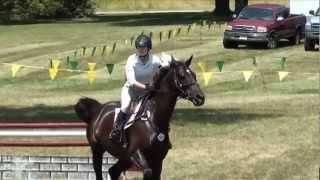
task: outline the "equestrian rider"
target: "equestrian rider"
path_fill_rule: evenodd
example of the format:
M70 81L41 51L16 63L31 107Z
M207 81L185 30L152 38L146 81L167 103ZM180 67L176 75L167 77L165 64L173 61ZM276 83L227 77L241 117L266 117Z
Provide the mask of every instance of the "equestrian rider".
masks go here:
M122 132L128 118L126 117L129 112L129 107L132 100L137 97L145 94L149 91L155 90L153 83L158 77L159 68L162 66L167 66L168 64L162 61L155 55L151 51L152 47L152 43L151 38L145 35L139 35L135 41L136 53L129 56L125 67L126 81L122 89L121 96L121 106L120 111L115 122L114 127L110 135L111 140L116 143L120 143L124 132Z

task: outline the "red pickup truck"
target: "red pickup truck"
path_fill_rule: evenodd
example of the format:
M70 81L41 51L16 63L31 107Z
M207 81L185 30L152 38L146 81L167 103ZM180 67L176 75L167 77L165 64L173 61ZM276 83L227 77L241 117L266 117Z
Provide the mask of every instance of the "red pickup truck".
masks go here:
M266 44L267 48L273 49L277 47L279 39L288 39L291 44L299 44L301 39L303 35L304 30L306 21L306 17L303 15L293 15L289 14L289 8L282 5L270 4L256 4L245 7L235 19L228 23L226 29L224 33L223 44L225 48L237 48L239 44L260 43Z

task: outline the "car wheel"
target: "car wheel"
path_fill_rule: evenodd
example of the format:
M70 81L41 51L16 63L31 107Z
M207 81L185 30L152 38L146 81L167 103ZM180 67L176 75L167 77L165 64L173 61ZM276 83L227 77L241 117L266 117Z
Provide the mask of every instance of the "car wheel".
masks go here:
M304 47L305 51L311 51L315 49L315 43L313 41L306 38L304 43Z
M278 40L277 39L274 35L270 35L269 39L268 37L267 46L268 49L273 49L277 48L278 44Z

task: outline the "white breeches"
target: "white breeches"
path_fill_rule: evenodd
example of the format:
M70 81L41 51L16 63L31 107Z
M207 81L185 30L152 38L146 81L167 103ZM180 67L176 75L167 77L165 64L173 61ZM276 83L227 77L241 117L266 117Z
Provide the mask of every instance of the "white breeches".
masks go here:
M121 111L125 113L127 113L129 109L132 98L129 93L129 86L128 88L125 84L125 86L123 86L121 94Z
M124 85L121 92L121 110L122 112L127 113L129 112L130 105L132 101L132 99L137 98L139 96L141 96L145 94L147 92L143 91L139 91L135 90L134 89L129 87L126 85Z

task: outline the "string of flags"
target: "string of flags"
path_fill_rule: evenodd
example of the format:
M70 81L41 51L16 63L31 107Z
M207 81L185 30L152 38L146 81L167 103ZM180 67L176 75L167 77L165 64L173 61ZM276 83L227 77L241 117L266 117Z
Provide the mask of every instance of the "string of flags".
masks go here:
M207 87L214 74L225 73L229 73L238 72L242 73L244 78L245 82L249 82L249 81L251 77L255 71L254 70L240 71L222 71L224 65L224 61L220 60L216 61L216 66L218 70L217 72L209 71L208 71L206 63L202 61L196 63L201 71L201 74L203 78L205 86ZM286 76L287 77L290 73L294 73L292 72L284 71L286 64L286 59L285 57L281 57L277 62L278 65L280 65L280 69L281 70L277 71L279 77L279 81L282 82ZM257 62L255 57L253 57L253 65L257 66ZM311 73L307 73L305 74L309 74Z
M62 61L58 59L54 59L50 61L50 64L48 68L41 66L30 66L18 64L6 63L0 63L6 65L11 65L11 73L13 78L17 77L17 73L22 70L21 69L25 68L46 69L48 70L50 79L55 80L57 76L59 71L65 71L83 73L87 73L87 77L91 85L94 83L97 77L96 68L97 70L96 63L92 62L87 63L87 70L82 70L78 69L78 63L75 57L70 57L68 61L68 69L61 68ZM215 62L218 71L213 71L208 69L208 67L204 61L196 62L199 68L204 81L204 85L207 87L214 74L231 73L238 72L242 73L244 78L245 82L248 82L255 71L254 70L236 71L223 71L224 66L225 62L223 60L219 60ZM279 78L280 83L292 72L284 71L287 62L285 57L281 57L276 63L281 70L277 71ZM106 74L111 75L114 69L115 64L108 63L105 64ZM255 57L253 57L252 65L257 66L257 62ZM124 64L119 64L122 65Z

